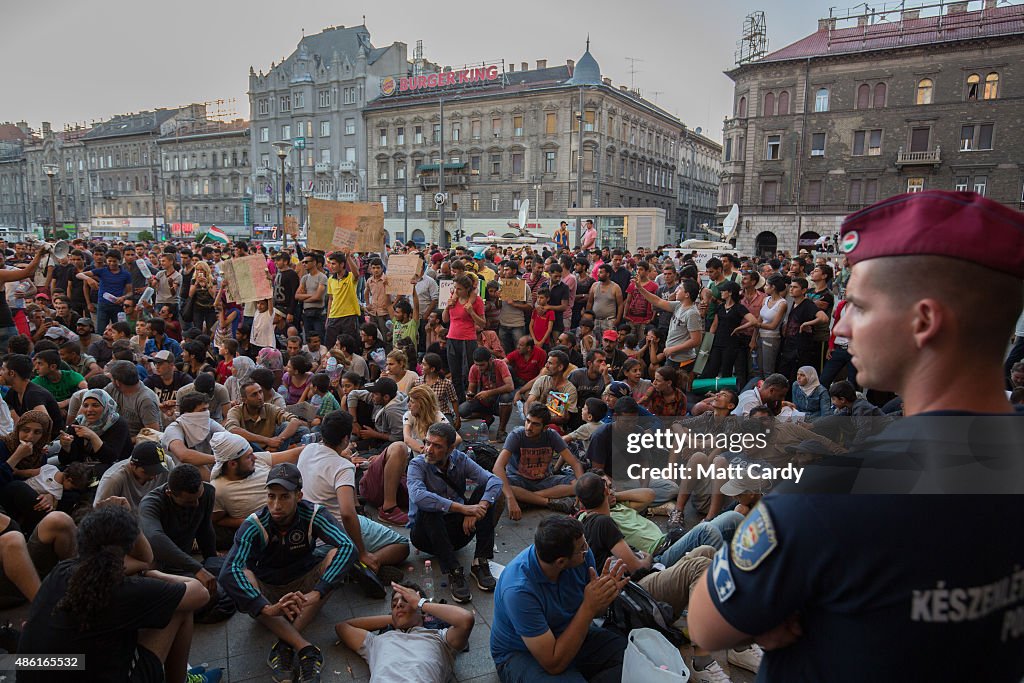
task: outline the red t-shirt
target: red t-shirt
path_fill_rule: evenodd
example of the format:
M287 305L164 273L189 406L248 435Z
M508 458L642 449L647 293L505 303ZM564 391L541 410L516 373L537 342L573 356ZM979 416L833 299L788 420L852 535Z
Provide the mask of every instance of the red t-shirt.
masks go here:
M653 318L654 310L652 306L637 289L635 282L631 282L627 289L626 298L625 318L632 323L649 323ZM644 284L644 288L649 292L653 294L657 294L658 286L654 281L649 280Z
M536 342L538 342L543 339L548 330L553 324L555 312L550 310L542 312L535 309L532 314L533 335Z
M447 339L455 340L476 340L476 327L472 318L461 303L457 302L448 308L450 323ZM472 308L480 318L484 318L484 305L483 300L478 296L474 298Z
M529 358L525 358L519 353L518 349L515 350L506 357L506 361L515 375L515 377L521 381L526 382L533 379L539 375L547 359L547 354L540 348L535 345L532 354Z
M216 368L216 377L218 383L222 384L226 381L227 377L231 376L233 367L233 362L221 361Z
M475 385L478 392L497 388L503 386L505 382L510 376L510 372L505 362L501 360L493 359L491 370L483 373L482 374L475 362L471 367L468 376L468 384Z

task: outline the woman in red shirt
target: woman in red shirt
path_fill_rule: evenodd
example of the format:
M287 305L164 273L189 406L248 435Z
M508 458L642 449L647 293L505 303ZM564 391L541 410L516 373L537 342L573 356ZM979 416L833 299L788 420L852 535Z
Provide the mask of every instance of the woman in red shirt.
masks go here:
M473 353L477 347L477 329L483 329L486 325L483 300L477 295L474 280L465 274L455 278L455 289L443 313L443 321L449 324L447 350L449 368L460 403L465 401L466 381L472 361Z

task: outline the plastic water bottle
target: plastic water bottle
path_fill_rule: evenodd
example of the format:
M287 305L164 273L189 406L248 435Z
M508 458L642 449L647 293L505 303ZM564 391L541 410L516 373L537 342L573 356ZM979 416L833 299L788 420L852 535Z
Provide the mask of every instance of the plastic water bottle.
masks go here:
M139 305L146 304L151 302L155 294L155 290L151 287L147 287L143 292L139 300Z
M332 382L337 380L341 372L336 358L332 356L328 358L326 365L326 370L329 377Z
M127 318L126 313L122 311L117 313L117 318L119 322L126 322Z
M421 582L421 587L426 595L426 597L433 597L434 593L434 581L432 564L430 560L425 560L424 567L423 579Z
M147 280L152 277L152 273L148 265L147 261L143 258L136 261L138 268L141 273Z

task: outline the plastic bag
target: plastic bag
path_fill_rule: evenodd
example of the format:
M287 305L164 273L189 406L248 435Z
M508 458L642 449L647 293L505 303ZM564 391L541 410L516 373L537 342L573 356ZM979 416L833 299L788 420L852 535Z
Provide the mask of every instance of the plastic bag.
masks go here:
M654 629L640 628L629 632L628 642L623 661L622 681L631 683L635 682L652 683L683 683L689 680L690 673L678 649L674 646L660 633Z

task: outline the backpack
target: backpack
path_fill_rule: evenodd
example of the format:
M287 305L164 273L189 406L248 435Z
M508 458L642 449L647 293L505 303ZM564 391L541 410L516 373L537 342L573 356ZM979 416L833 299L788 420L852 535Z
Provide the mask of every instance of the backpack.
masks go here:
M687 642L686 635L672 625L674 621L672 607L666 603L658 601L636 582L630 580L608 608L605 625L610 625L626 634L636 628L650 628L658 631L677 647Z
M492 472L499 454L499 451L488 443L475 443L467 448L467 454L479 465L488 472Z

